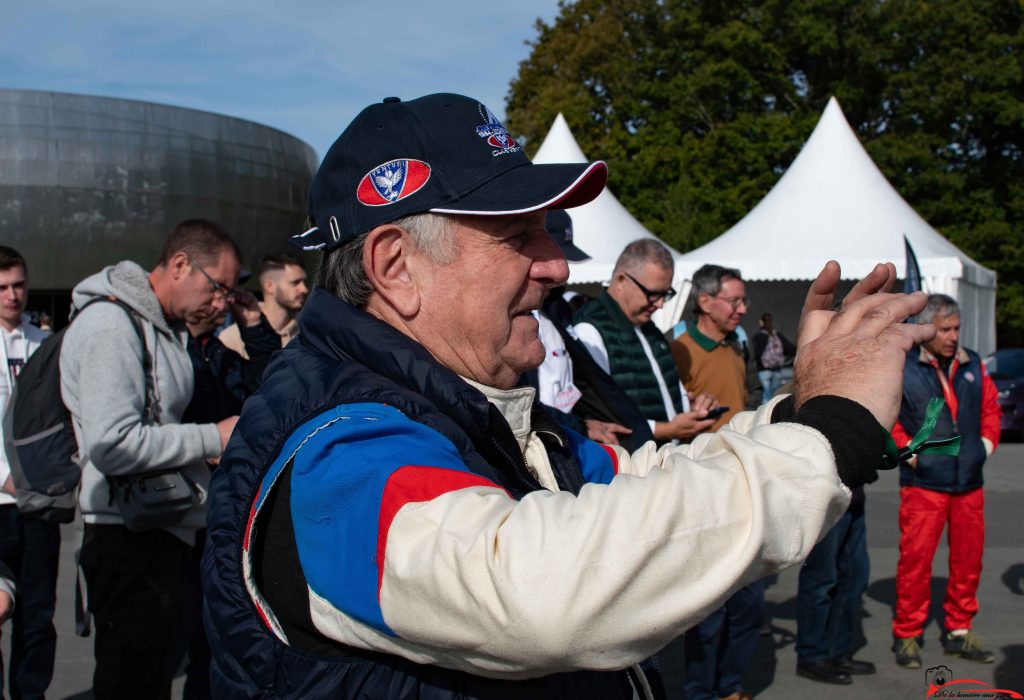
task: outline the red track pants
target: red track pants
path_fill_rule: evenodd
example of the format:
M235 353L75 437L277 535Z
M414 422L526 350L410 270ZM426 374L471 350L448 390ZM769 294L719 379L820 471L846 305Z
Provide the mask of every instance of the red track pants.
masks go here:
M947 493L916 487L901 487L899 522L901 532L900 551L896 577L896 611L893 623L893 635L899 639L922 635L930 604L930 587L932 562L943 530L948 522L949 575L944 604L946 630L969 629L978 606L976 594L980 577L984 544L984 497L982 488L963 493Z

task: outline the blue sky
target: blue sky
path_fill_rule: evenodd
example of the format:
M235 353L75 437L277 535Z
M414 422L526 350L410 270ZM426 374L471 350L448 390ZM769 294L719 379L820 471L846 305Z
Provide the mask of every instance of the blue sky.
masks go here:
M509 3L473 2L469 0L370 2L308 0L173 0L159 4L134 0L31 0L27 2L5 2L0 13L0 87L73 92L145 100L206 110L257 121L289 132L311 144L321 157L354 115L366 105L391 94L407 99L442 90L475 96L502 117L507 86L530 51L524 42L536 38L535 19L551 22L558 12L556 0L521 0Z

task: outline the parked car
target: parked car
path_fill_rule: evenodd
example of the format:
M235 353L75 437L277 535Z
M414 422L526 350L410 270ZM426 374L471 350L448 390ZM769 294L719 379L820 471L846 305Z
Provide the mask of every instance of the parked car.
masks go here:
M998 390L999 403L1003 413L1001 425L1004 439L1021 440L1024 436L1024 348L1007 348L998 351L986 358L985 364Z

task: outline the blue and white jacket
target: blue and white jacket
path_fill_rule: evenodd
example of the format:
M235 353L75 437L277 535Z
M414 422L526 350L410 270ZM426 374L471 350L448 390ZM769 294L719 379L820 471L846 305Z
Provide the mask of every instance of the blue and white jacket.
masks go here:
M216 697L512 698L645 697L646 681L628 670L714 610L738 587L802 559L845 510L850 493L838 477L833 449L821 430L796 422L770 424L776 401L687 446L657 450L652 443L631 454L536 422L530 389L505 392L473 386L437 363L423 347L396 330L318 289L302 312L300 336L272 360L263 388L248 401L212 485L209 532L204 564L207 628L213 651L213 678ZM844 420L851 444L865 440Z

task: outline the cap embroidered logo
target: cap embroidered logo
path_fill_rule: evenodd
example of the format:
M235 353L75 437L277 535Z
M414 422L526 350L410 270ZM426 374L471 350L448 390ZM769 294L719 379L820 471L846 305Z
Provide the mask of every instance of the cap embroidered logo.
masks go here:
M491 111L480 103L478 107L481 117L486 123L476 126L476 132L481 138L485 138L487 143L494 148L491 156L496 156L520 151L521 148Z
M411 159L399 159L383 163L364 175L357 188L357 200L367 206L385 206L396 202L413 194L422 188L430 178L431 167L423 161Z

